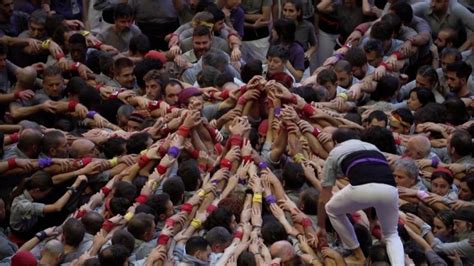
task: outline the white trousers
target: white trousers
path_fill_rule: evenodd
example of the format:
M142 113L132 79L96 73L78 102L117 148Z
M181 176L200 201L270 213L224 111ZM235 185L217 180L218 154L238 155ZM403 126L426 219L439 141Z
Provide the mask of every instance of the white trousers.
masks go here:
M403 245L397 231L397 227L399 215L398 202L398 193L397 188L389 185L374 183L370 183L362 185L354 186L348 185L338 192L334 194L330 201L326 204L325 208L332 225L338 234L347 249L354 249L359 247L359 243L352 225L346 214L371 207L375 208L381 227L383 235L387 243L387 252L392 265L404 265L404 252Z

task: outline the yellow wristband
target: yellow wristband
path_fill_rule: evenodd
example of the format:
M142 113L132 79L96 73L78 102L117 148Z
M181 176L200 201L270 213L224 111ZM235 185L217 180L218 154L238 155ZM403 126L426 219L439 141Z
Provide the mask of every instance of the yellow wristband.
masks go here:
M124 218L126 221L130 221L134 216L134 213L132 212L128 212L124 217Z
M119 158L115 157L111 159L110 158L109 162L112 168L113 167L114 167L118 165L118 159Z
M153 180L151 179L147 181L148 185L151 189L153 191L155 191L157 186L157 184L156 180Z
M296 163L300 163L303 162L304 158L304 155L300 153L296 153L298 154L294 155L293 159Z
M140 155L146 155L146 154L148 150L146 148L144 151L143 149L140 153Z
M199 229L201 227L202 223L201 221L197 219L193 219L191 223L191 226L196 229Z
M80 31L80 34L85 37L89 35L91 33L88 31L82 30L84 31Z
M342 98L346 101L348 100L348 95L345 93L340 93L336 96L338 96Z
M202 197L206 196L206 194L204 190L200 189L198 193L199 198L200 197Z
M48 39L44 41L43 41L41 45L41 49L42 48L46 50L49 49L49 48L51 41L52 40Z
M262 201L263 197L261 193L254 193L252 201L256 203L262 203Z

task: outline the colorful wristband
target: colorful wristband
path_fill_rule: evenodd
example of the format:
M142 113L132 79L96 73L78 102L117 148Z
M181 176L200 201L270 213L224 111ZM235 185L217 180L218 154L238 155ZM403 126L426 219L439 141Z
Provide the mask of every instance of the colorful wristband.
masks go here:
M156 168L158 173L162 175L166 173L167 171L167 167L160 165L159 164Z
M85 116L90 119L94 119L94 116L98 113L95 111L88 111L87 115Z
M193 208L193 207L190 203L186 203L181 206L181 211L185 212L189 214L192 212Z
M193 219L191 223L191 226L196 229L199 229L201 227L202 223L199 219Z
M223 158L220 162L220 167L223 168L231 170L230 169L232 168L232 164L230 160L224 158L224 160Z
M146 166L150 160L150 158L145 154L143 155L141 155L138 160L138 164L140 168L142 168Z
M68 111L71 112L75 112L75 109L78 103L78 102L72 100L68 102Z
M160 235L158 239L158 245L167 245L168 242L170 238L170 236L164 234L160 234Z
M15 143L19 141L19 133L17 132L14 133L9 136L10 137L10 141L13 143Z
M101 191L106 197L110 194L111 190L110 188L104 186L104 187L101 188Z
M8 170L9 170L13 169L17 167L16 158L11 158L9 159L8 160Z
M269 195L265 197L265 200L269 205L273 203L277 203L277 202L276 198L272 195Z
M262 170L268 168L268 164L265 162L263 161L259 163L258 166L260 170Z
M170 147L167 154L172 157L174 158L178 158L180 154L180 149L178 147L174 146Z
M48 157L43 157L45 158L41 158L38 160L39 166L42 170L43 169L49 166L53 163L52 159Z

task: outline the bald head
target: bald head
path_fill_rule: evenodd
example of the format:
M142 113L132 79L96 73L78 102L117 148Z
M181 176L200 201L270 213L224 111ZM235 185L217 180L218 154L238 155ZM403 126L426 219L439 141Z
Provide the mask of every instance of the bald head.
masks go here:
M274 258L278 257L282 259L282 262L288 261L292 259L296 255L293 246L287 241L283 240L275 242L271 245L270 250L270 251L272 258Z
M91 141L85 138L81 138L74 141L73 142L70 147L70 153L72 157L76 158L80 158L82 157L96 155L94 154L93 154L95 150L95 144Z
M30 158L35 158L38 156L43 135L39 130L31 128L27 128L22 131L20 135L19 140L17 147Z
M16 73L16 77L18 81L18 85L25 89L32 89L36 80L37 74L36 70L32 67L26 67L24 68L18 68L17 72Z
M410 138L407 144L407 148L405 152L405 155L410 157L415 160L422 159L426 158L430 153L431 149L431 144L428 138L422 135L417 135Z

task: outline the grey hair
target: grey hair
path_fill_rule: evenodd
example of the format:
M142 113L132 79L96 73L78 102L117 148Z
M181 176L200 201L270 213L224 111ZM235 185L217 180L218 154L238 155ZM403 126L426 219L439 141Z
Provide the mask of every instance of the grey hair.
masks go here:
M220 244L224 244L229 242L232 240L232 236L227 229L221 226L218 226L213 228L206 233L206 239L210 244L211 245Z
M417 179L419 173L419 169L414 160L409 158L405 158L396 161L394 167L395 169L399 168L403 168L411 178L416 179Z
M63 254L64 250L64 246L63 246L62 242L56 239L52 239L46 243L43 250L49 254L58 256Z

